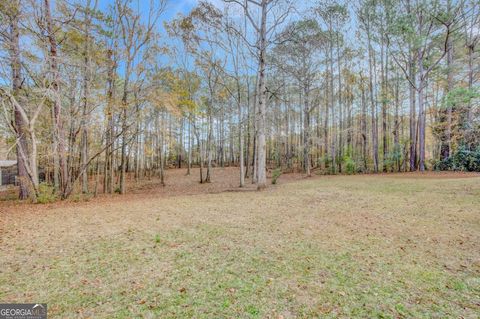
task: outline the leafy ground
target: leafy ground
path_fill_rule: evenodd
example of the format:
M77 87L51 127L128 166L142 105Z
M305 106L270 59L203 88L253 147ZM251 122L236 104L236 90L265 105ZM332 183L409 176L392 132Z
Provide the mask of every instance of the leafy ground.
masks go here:
M195 194L180 191L172 196L161 196L166 192L150 185L145 193L124 197L117 196L83 203L11 206L0 202L0 302L48 302L50 318L367 318L478 318L480 311L480 178L469 175L396 174L392 175L319 177L287 182L282 175L279 185L259 193L251 191ZM218 169L217 174L231 174L232 184L236 183L234 174Z

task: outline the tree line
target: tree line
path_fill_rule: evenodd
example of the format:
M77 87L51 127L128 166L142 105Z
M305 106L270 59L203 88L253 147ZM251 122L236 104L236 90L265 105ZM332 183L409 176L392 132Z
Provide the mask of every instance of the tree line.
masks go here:
M475 0L356 0L352 2L324 0L308 3L285 0L224 0L220 7L203 0L189 12L165 20L169 7L168 1L98 0L71 1L61 0L13 0L0 4L0 99L2 110L1 131L18 163L19 199L36 199L42 191L42 185L50 185L55 196L66 198L75 193L126 193L128 180L158 177L165 185L165 171L171 167L199 168L199 183L209 183L213 178L212 166L239 166L239 187L248 179L261 190L267 186L267 173L273 169L321 174L420 171L429 169L480 170L479 77L480 4Z

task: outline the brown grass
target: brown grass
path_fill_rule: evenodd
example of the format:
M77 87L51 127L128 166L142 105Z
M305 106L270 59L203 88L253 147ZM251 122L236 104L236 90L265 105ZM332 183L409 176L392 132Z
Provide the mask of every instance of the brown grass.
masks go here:
M403 174L360 176L324 176L301 180L301 175L281 176L279 185L262 192L230 192L236 189L235 169L216 169L213 184L201 185L196 182L197 176L184 177L181 171L169 171L168 187L163 188L153 181L131 189L133 194L126 196L105 196L88 202L45 205L1 205L0 270L0 300L11 302L48 302L52 318L62 317L129 318L135 317L202 318L220 317L253 318L325 317L330 318L477 318L480 308L480 179L469 174Z

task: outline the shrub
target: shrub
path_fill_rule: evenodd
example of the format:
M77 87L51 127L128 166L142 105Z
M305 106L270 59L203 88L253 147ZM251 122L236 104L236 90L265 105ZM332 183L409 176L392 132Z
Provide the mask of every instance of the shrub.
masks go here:
M386 170L389 171L394 171L397 166L399 166L402 160L403 156L401 150L401 146L396 144L392 151L387 154L387 156L384 161L384 165L386 166Z
M274 184L278 183L277 182L277 179L281 176L282 172L280 168L276 168L278 169L274 169L272 173L272 179L271 183Z
M465 171L471 171L480 172L480 146L475 150L470 150L464 146L460 146L451 156L443 160L437 161L434 165L434 169L442 171L442 170Z
M37 203L41 204L50 203L56 201L58 198L56 194L55 195L55 190L53 186L46 183L40 183L38 188L38 192Z
M351 156L345 155L343 159L343 161L345 168L345 172L350 175L356 173L356 165L355 161L350 157Z

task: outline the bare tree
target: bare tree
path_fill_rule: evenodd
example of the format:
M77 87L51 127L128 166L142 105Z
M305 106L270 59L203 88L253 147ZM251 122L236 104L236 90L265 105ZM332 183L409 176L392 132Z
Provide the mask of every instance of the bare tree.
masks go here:
M54 125L53 132L54 175L56 189L60 191L62 198L65 197L66 190L69 178L66 160L65 147L65 139L64 126L62 118L62 109L60 80L60 76L58 64L58 54L56 32L51 12L51 7L50 0L44 0L44 16L46 23L45 29L47 38L49 43L48 59L51 78L51 87L54 93L53 108L53 121Z
M124 194L126 190L127 152L127 140L128 114L129 102L128 98L130 91L130 81L135 60L142 49L150 41L155 30L154 29L159 18L165 8L166 1L163 0L158 2L150 0L149 11L146 24L142 25L140 18L140 13L135 13L130 6L133 0L116 0L115 5L118 15L117 19L121 30L121 40L123 44L124 71L121 118L121 124L123 133L122 140L120 170L120 193Z
M252 0L247 0L243 1L237 0L223 0L228 3L233 3L240 6L243 10L246 20L252 28L256 39L253 45L245 36L244 39L248 46L255 49L258 61L257 82L257 86L256 90L257 94L257 108L255 117L257 142L256 175L257 176L256 183L259 190L266 188L266 142L265 138L266 124L267 97L266 80L266 70L267 64L266 60L267 50L270 45L276 41L275 32L277 27L283 24L288 17L292 7L289 1L273 0L262 0L258 1ZM255 21L254 16L255 9L259 11L260 21ZM267 21L269 17L273 20ZM276 8L278 12L274 13ZM236 33L242 34L240 31ZM280 8L282 4L284 7Z

